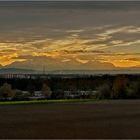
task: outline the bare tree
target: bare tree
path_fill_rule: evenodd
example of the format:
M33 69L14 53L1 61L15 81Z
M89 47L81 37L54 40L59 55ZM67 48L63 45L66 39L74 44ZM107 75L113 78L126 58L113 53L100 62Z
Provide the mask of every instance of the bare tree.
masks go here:
M114 81L113 84L111 97L116 99L121 98L126 98L126 91L128 79L124 76L122 74L121 76L117 76Z
M46 98L50 98L52 94L52 92L50 88L50 87L45 84L43 84L42 88L42 92L45 97L46 95Z

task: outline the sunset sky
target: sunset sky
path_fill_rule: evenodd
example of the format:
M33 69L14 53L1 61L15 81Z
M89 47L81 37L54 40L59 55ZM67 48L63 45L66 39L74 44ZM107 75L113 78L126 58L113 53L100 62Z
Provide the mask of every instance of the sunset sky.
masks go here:
M49 70L55 70L72 69L77 70L112 69L121 68L140 67L140 2L95 2L70 2L37 2L36 3L30 2L0 2L0 67L6 67L27 68L40 70L44 67Z

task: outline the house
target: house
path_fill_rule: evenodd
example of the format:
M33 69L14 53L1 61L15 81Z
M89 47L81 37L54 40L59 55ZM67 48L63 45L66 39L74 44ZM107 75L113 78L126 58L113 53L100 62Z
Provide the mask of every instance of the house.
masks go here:
M34 95L29 97L29 99L33 100L38 99L45 99L45 97L42 93L42 91L34 91ZM24 94L30 93L27 91L22 91L23 95Z
M74 91L69 90L65 91L64 92L64 97L67 98L74 98L84 96L91 96L89 95L94 96L95 96L97 92L96 90L78 90Z
M34 96L39 97L41 97L43 95L42 92L43 91L34 91Z

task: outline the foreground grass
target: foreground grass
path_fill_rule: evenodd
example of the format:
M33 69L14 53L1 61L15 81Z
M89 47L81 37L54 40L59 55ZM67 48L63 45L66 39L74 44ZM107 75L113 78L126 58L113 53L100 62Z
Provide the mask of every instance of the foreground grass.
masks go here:
M48 103L75 103L86 102L95 101L95 99L61 99L57 100L37 100L23 101L2 101L1 100L0 105L11 105L14 104L12 105L21 104L41 104L45 103L43 104Z

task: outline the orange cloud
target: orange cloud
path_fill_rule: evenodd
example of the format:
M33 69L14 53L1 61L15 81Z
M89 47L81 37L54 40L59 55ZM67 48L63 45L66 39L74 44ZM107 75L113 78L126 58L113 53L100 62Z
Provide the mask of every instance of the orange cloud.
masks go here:
M115 39L114 40L113 35L117 33L127 32L129 34L135 33L139 33L139 28L138 28L134 26L125 26L123 27L113 28L106 30L94 35L94 38L90 37L84 37L80 36L80 33L82 33L86 31L84 29L76 30L70 30L66 32L72 33L68 36L66 36L62 38L56 38L48 39L50 38L31 40L33 41L17 42L19 41L4 43L0 42L0 62L3 66L8 65L14 62L19 61L25 61L26 59L27 58L22 59L17 57L22 56L27 56L29 55L33 57L36 57L45 56L47 60L49 58L53 58L53 60L58 59L60 60L60 63L62 63L70 61L75 61L81 64L85 64L89 62L93 62L95 60L102 63L103 62L111 63L117 67L128 67L140 65L140 62L135 54L131 54L129 55L125 52L129 51L129 47L140 43L140 39L135 39L128 41L121 39ZM108 52L107 50L111 48L115 50L115 48L120 47L120 46L125 48L126 46L126 51L124 48L124 52L118 51L118 52L113 51L109 53ZM131 59L129 59L134 57L135 61ZM118 54L120 52L123 54Z
M76 57L76 61L80 63L85 64L89 62L89 60L85 60L77 58Z
M127 68L131 67L138 66L140 65L140 62L138 61L122 60L116 60L112 61L112 63L113 64L117 67Z

